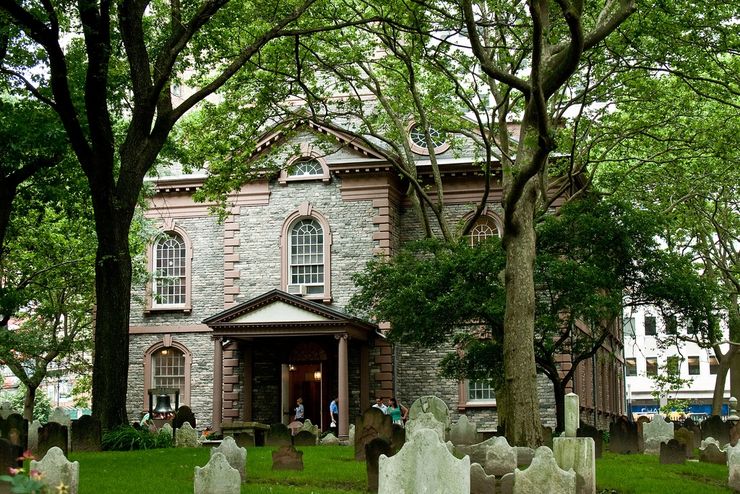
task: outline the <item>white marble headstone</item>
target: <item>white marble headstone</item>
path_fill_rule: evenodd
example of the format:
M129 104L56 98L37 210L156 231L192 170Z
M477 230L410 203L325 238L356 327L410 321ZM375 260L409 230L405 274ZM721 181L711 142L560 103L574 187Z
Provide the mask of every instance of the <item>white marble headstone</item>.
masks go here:
M79 462L69 462L61 449L55 446L50 448L42 460L38 461L32 460L30 464L30 469L40 471L42 481L46 484L52 492L56 492L57 487L61 484L66 485L68 494L77 494L79 482Z
M246 448L237 445L233 437L229 436L226 436L220 445L211 449L211 457L218 453L223 454L231 467L236 469L239 472L242 482L246 481L246 468L247 452Z
M241 490L241 478L239 472L231 466L225 456L221 453L214 453L205 467L195 467L194 486L194 494L239 494Z

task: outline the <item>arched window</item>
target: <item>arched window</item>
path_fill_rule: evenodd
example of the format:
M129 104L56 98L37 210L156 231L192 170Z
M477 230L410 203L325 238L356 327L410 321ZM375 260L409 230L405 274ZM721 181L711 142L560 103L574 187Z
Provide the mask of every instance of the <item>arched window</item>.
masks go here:
M182 390L184 386L185 378L185 356L183 352L173 347L165 347L155 352L152 356L152 379L151 386L155 388L176 388Z
M476 245L488 238L500 236L500 231L497 223L493 217L484 214L483 216L479 217L468 236L469 237L471 246Z
M331 236L328 223L320 214L315 211L309 203L304 203L292 214L287 218L284 224L281 237L282 263L282 281L283 289L289 293L327 301L331 299L330 280L330 256Z
M162 340L155 343L146 350L144 354L144 410L149 410L150 404L149 390L161 391L166 390L170 397L170 404L175 407L175 395L169 392L174 389L179 389L179 405L190 405L192 354L188 348L181 343L173 339L171 335L165 334ZM153 400L152 406L156 403L156 396Z
M329 182L330 178L330 172L325 159L311 146L305 143L301 145L301 155L296 156L287 161L285 167L281 170L278 181L281 185L287 185L288 182L295 181L299 181L320 180L324 182Z
M294 161L288 170L288 175L291 177L308 177L323 176L323 169L320 163L315 158L301 158L301 159Z
M190 310L190 295L191 247L187 237L176 226L170 230L159 234L152 244L150 256L151 277L150 295L147 302L147 310Z

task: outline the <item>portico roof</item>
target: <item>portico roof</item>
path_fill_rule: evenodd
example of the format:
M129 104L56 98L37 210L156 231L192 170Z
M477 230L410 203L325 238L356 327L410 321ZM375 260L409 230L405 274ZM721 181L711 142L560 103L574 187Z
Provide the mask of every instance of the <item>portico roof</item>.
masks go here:
M349 334L353 339L368 340L375 332L378 327L323 304L275 289L223 311L204 320L203 323L213 329L213 335L241 338L309 336Z

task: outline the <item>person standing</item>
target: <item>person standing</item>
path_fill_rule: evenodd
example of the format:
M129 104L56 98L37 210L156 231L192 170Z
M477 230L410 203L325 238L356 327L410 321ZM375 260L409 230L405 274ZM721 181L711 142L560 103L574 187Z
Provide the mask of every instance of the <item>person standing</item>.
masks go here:
M338 397L332 400L329 406L330 415L331 419L331 428L336 428L338 423Z
M303 400L300 396L296 401L294 420L302 423L305 421Z
M390 402L390 406L388 408L388 413L391 417L393 423L399 425L403 427L408 415L408 409L404 406L398 403L395 398L391 398Z
M382 398L378 397L377 399L376 397L376 402L373 406L374 408L378 408L380 410L385 414L387 414L387 407L384 403Z

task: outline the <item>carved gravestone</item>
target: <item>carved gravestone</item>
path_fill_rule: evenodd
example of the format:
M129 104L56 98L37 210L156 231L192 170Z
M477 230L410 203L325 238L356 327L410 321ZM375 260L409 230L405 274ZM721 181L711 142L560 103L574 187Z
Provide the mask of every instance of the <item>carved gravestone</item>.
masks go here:
M314 434L308 431L302 430L299 433L293 437L293 444L296 446L315 446L317 438Z
M185 422L189 422L192 428L195 429L196 425L196 420L195 416L190 407L184 405L179 407L172 421L172 426L174 430L176 430L181 427Z
M537 448L531 466L523 471L517 468L514 473L514 485L513 490L514 494L525 494L546 492L550 494L571 494L576 492L576 473L572 470L566 471L561 469L557 464L552 451L545 446Z
M466 455L470 457L472 463L477 463L483 466L487 473L499 476L509 472L513 472L518 464L518 451L514 448L510 447L505 437L501 436L494 436L482 442L472 445L463 445L455 447L455 454L461 457ZM491 461L491 466L492 470L488 470L487 461ZM489 450L492 451L489 457Z
M455 445L468 445L477 443L477 426L475 422L471 422L466 415L460 415L458 420L450 429L450 441Z
M1 436L9 441L13 446L18 454L16 456L21 456L24 451L28 449L28 421L19 414L16 413L12 413L5 418L0 425L0 432Z
M68 444L68 427L55 422L50 422L38 429L38 449L37 456L43 456L53 447L59 447L66 456Z
M709 444L714 444L716 445L718 449L722 449L719 443L720 442L715 439L711 437L705 438L707 439L702 440L699 447L702 449L706 448Z
M721 451L716 444L711 443L704 446L706 447L700 449L700 462L711 463L725 465L727 464L727 454L725 451Z
M697 423L689 417L685 419L683 423L683 427L694 433L694 443L693 448L695 449L700 447L700 443L702 439L701 433L701 429Z
M683 427L682 427L674 431L674 437L677 441L683 445L686 451L686 458L693 458L694 437L693 432Z
M503 476L502 478L497 481L497 489L496 493L501 494L513 494L514 490L514 483L515 475L513 472Z
M210 460L205 467L195 467L194 484L194 494L239 494L241 490L241 478L239 472L230 465L226 457L221 453L211 454Z
M180 427L175 430L175 443L177 448L183 448L198 447L199 445L197 433L190 425L189 421L185 421Z
M79 462L76 461L72 462L68 461L62 450L57 447L50 448L41 461L31 460L29 469L38 471L41 475L42 482L47 485L51 492L56 492L59 485L64 484L67 488L67 494L77 494L79 482Z
M368 481L368 491L373 492L378 492L379 459L381 454L391 457L393 454L390 442L383 438L377 437L365 445L365 453L366 469Z
M534 458L535 450L531 448L527 447L513 447L516 451L517 459L517 468L523 469L529 466Z
M740 452L735 450L740 447L728 447L726 451L728 458L728 462L727 462L729 470L728 487L736 491L740 491Z
M411 437L419 431L429 429L436 432L441 442L445 443L446 428L443 422L438 421L434 414L426 412L422 412L417 414L415 418L408 421L406 425L406 435L407 439L411 439Z
M614 453L623 454L635 454L639 452L638 431L637 424L629 422L626 417L619 417L617 421L610 423L609 450Z
M470 494L490 494L496 492L496 477L492 475L488 475L480 464L472 463L470 469Z
M328 446L339 445L340 441L333 433L329 432L327 434L323 436L320 440L320 445L324 446Z
M645 449L644 441L643 428L644 424L649 423L650 419L645 416L641 416L636 421L638 429L638 452L643 453Z
M390 416L384 414L381 410L371 407L363 413L363 415L357 418L354 446L355 450L355 459L359 461L364 461L365 445L378 436L392 442L392 420Z
M280 423L278 424L271 424L269 432L266 439L266 446L281 446L288 445L292 444L292 437L290 432L286 425Z
M595 427L588 424L582 422L577 430L576 437L589 437L594 440L595 450L595 458L602 458L603 442L603 436L602 432Z
M436 432L428 429L421 429L411 437L397 454L391 457L382 454L379 459L379 471L378 494L397 494L401 492L421 492L421 486L428 492L452 494L470 494L470 461L468 456L458 460L451 454L445 444L440 441Z
M444 401L435 396L423 396L413 402L409 410L408 416L409 420L415 419L422 413L430 413L434 415L436 420L443 423L446 431L450 424L450 414L449 409Z
M592 437L555 437L554 441L553 455L558 465L563 469L572 469L576 475L576 492L579 494L595 494L596 490L596 472L595 445Z
M296 450L293 446L288 445L280 447L278 450L272 452L272 470L303 470L304 467L302 457L304 452Z
M685 445L674 439L672 439L667 442L662 442L660 446L660 457L659 459L661 464L684 464L686 459L686 452Z
M247 452L246 448L237 446L234 438L230 436L226 436L218 447L211 448L211 457L219 453L223 455L231 467L237 470L240 476L241 482L246 482L246 468Z
M71 428L72 436L72 451L101 451L101 425L98 419L89 415L84 415L78 419L72 422Z
M71 424L71 419L68 413L63 409L57 406L51 413L48 418L48 422L55 422L62 425L69 427Z
M710 436L718 441L722 447L730 442L729 433L730 425L723 421L721 417L715 415L703 421L701 425L701 435L702 439L705 439Z
M660 455L660 444L663 442L667 442L674 438L674 428L672 423L666 421L660 416L656 415L651 422L643 424L643 434L645 453L647 454Z

